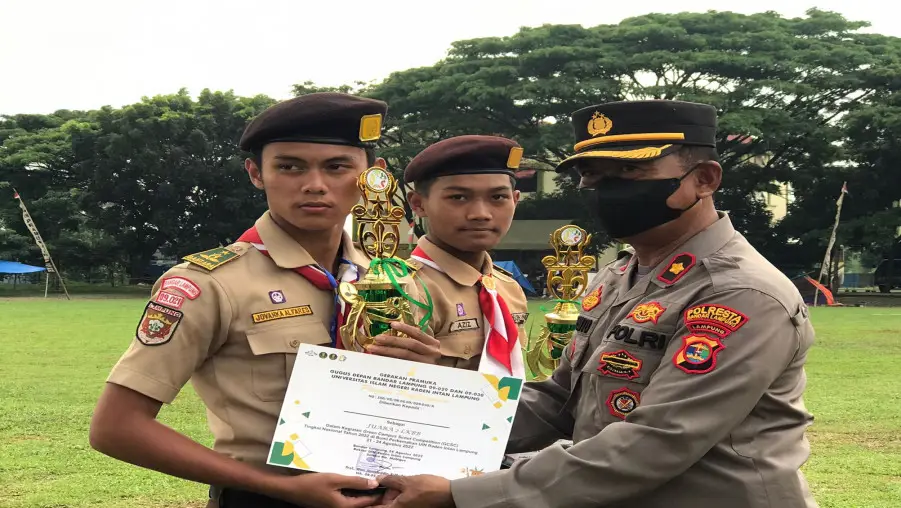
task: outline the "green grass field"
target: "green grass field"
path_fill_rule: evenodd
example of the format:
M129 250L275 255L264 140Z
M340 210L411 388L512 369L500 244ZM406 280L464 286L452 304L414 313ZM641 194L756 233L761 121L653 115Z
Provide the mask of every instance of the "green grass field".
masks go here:
M0 299L0 507L171 507L204 506L205 486L188 483L121 463L91 450L87 438L90 416L107 373L130 341L144 303L141 299L62 299ZM901 401L898 368L901 363L901 308L819 308L812 311L819 337L808 363L809 382L806 403L817 419L809 432L814 454L804 469L821 508L901 508ZM210 444L203 407L189 386L172 405L164 408L160 417L165 423L203 443ZM539 315L538 302L533 304L533 316Z

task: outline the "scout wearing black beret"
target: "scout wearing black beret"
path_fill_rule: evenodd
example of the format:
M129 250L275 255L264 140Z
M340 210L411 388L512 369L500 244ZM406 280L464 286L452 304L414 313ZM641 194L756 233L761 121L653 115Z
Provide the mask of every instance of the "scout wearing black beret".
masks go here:
M404 179L406 183L428 180L443 176L462 174L479 174L502 173L512 176L519 167L523 152L523 148L513 140L496 136L474 135L464 135L443 140L431 145L418 154L407 166L404 173Z
M306 142L345 145L366 148L371 148L380 137L383 118L387 112L387 104L381 101L341 93L323 92L305 95L277 103L253 119L245 129L239 145L242 150L258 153L265 144L275 142Z
M591 158L648 161L660 158L675 152L685 145L716 147L715 137L717 126L716 109L710 105L689 102L662 100L612 102L588 107L575 111L570 117L577 141L574 147L576 153L559 164L556 170L560 172L575 166L579 159Z

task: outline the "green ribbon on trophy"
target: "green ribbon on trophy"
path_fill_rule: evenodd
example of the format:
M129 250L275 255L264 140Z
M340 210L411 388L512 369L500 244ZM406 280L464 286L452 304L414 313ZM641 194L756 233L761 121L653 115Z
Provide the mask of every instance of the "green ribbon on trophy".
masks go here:
M525 358L528 371L527 376L529 381L540 381L548 378L557 367L565 349L571 340L579 313L579 298L586 289L588 273L595 266L595 257L583 254L592 237L583 229L574 225L568 225L554 231L549 238L556 255L543 257L542 263L547 269L547 290L556 298L550 302L554 307L541 306L541 310L546 312L544 316L545 322L538 337L530 341L526 347Z
M404 215L403 208L392 203L392 198L397 188L397 182L389 172L379 167L372 167L361 174L358 183L365 203L353 206L352 213L357 220L357 238L364 253L370 260L370 267L363 279L353 283L343 282L339 285L339 296L351 306L345 322L340 329L341 338L348 349L362 351L373 342L374 337L381 334L405 336L390 327L391 321L400 321L424 330L433 312L432 299L425 285L418 278L427 302L420 302L405 292L399 280L411 275L405 261L394 257L399 243L399 224ZM424 310L424 317L416 322L413 311L413 305Z

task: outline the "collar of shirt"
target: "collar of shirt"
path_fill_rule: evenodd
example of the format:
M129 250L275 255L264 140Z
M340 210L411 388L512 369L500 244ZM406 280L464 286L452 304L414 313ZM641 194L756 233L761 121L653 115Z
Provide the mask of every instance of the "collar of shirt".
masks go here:
M424 236L417 241L417 245L453 280L460 285L470 287L475 285L481 278L483 274L488 275L492 274L492 261L489 255L485 252L483 255L482 272L478 271L470 265L456 258L428 240L428 238Z
M272 219L269 210L256 221L255 226L273 261L280 267L290 269L317 264L310 254L300 245ZM364 270L369 267L369 261L353 244L352 240L346 231L342 231L342 247L340 255Z

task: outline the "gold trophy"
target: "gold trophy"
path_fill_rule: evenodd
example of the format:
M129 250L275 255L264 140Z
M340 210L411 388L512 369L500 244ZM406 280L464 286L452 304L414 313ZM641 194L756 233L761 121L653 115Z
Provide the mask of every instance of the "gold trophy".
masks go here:
M560 359L571 339L579 313L578 299L586 289L588 272L595 266L594 256L585 255L584 251L590 242L592 236L583 229L574 225L568 225L558 229L551 234L550 243L557 255L544 257L541 262L547 269L547 289L555 298L552 310L544 315L546 324L542 326L541 332L535 341L529 341L525 355L526 364L530 372L529 381L540 381L548 378L559 364Z
M370 168L360 175L358 185L362 193L364 204L356 204L351 211L358 223L357 234L361 247L370 262L369 270L362 280L353 283L343 282L339 285L339 296L352 307L346 321L339 330L346 348L360 351L373 342L374 337L381 334L404 335L390 328L391 321L399 321L422 328L431 316L432 302L426 289L427 303L418 302L405 293L397 279L408 276L409 272L405 262L394 257L399 244L399 224L404 215L403 208L393 204L391 199L397 188L397 180L387 171L378 166ZM427 310L426 315L420 323L416 323L411 303Z

